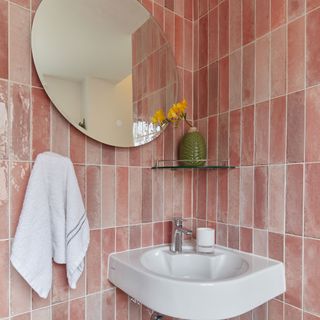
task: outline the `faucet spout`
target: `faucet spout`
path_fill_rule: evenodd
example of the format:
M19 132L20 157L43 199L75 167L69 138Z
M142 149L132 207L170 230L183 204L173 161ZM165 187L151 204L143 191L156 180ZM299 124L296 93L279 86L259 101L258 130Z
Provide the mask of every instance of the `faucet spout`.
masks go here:
M181 253L182 251L183 235L192 235L192 231L183 227L183 225L182 225L184 220L181 218L175 218L173 219L172 228L172 241L170 251L176 253Z

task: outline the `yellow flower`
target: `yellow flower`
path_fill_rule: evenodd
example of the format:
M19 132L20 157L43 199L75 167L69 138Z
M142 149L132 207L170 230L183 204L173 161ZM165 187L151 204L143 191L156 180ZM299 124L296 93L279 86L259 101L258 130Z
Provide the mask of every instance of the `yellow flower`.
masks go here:
M155 113L151 119L151 120L153 124L159 124L161 125L166 119L165 115L162 109L158 109Z

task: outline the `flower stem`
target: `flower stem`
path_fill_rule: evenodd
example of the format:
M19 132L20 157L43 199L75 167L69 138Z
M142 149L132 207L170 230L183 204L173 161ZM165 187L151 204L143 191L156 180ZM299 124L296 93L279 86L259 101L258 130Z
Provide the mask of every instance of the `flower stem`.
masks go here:
M188 121L186 117L186 112L183 117L186 123L191 127L193 127L193 124L189 121Z

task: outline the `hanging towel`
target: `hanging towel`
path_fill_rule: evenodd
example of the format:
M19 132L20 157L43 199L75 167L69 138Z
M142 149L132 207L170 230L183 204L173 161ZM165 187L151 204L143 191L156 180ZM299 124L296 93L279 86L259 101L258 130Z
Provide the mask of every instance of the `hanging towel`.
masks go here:
M71 288L76 288L76 284L84 268L84 260L89 243L89 226L78 183L72 163L69 158L50 152L45 152L37 156L28 184L23 206L15 236L11 256L11 262L15 268L21 275L38 294L41 298L46 298L50 291L52 283L52 260L59 264L66 264L68 283Z

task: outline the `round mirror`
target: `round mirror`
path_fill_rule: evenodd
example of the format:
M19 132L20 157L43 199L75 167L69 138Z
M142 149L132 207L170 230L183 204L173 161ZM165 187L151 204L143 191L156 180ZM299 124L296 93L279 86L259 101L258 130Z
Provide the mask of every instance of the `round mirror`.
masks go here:
M154 140L165 128L151 123L151 117L158 108L168 109L176 100L177 92L177 71L171 48L160 27L147 10L136 0L43 0L36 13L32 29L32 49L35 65L43 87L54 104L67 120L85 134L94 139L110 145L122 147L139 146Z

